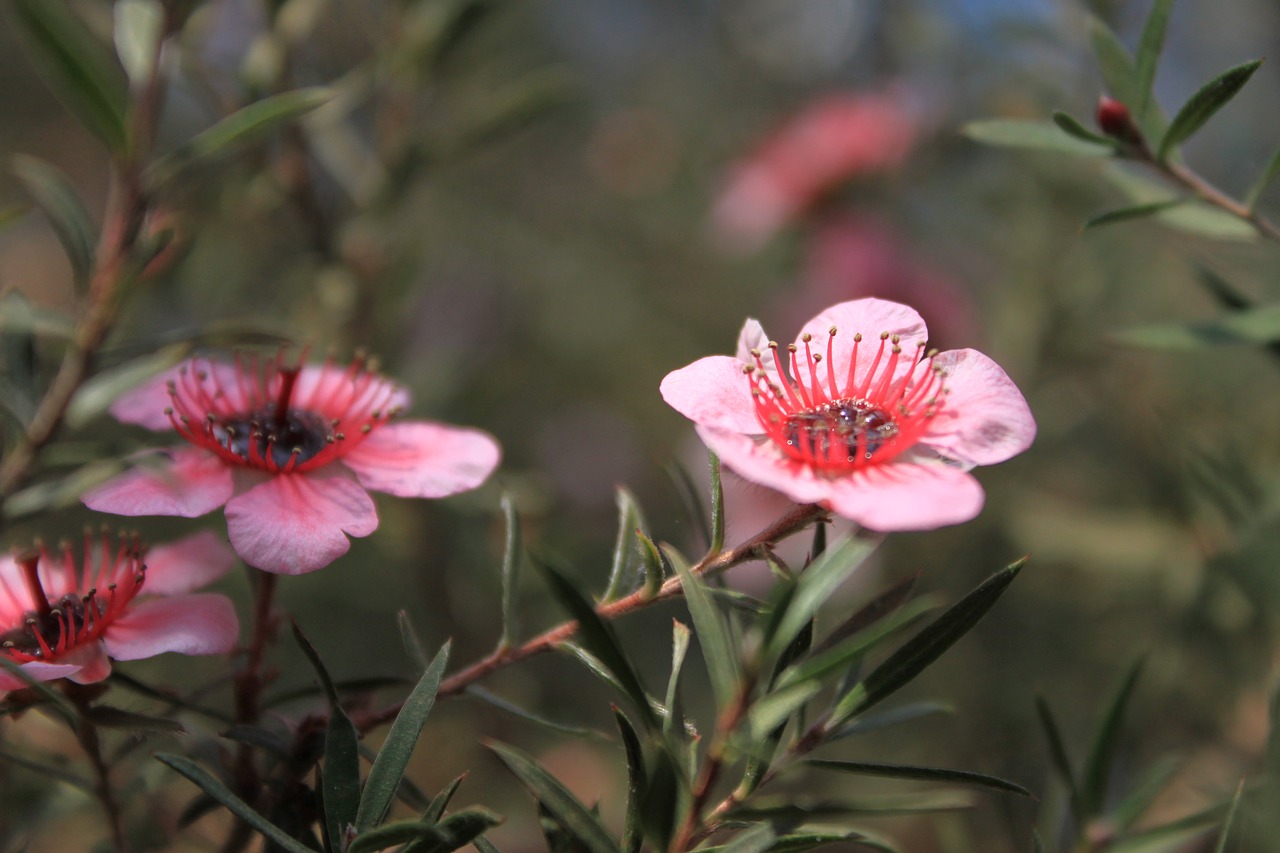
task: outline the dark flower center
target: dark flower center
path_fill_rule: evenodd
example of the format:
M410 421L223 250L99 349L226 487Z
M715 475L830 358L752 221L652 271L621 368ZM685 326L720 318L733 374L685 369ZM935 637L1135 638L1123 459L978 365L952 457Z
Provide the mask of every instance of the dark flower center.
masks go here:
M212 425L213 436L221 446L242 459L260 458L279 468L285 468L292 459L295 466L316 457L333 439L331 427L318 415L307 410L287 409L281 417L273 406L236 418L221 419Z
M62 637L73 637L83 629L90 620L100 617L102 612L96 600L91 597L82 598L75 594L67 594L52 604L47 612L29 611L23 615L21 624L0 634L0 648L36 657L42 656L42 648L57 648Z
M887 411L865 400L841 399L813 409L797 412L786 417L782 429L788 446L798 449L807 456L811 455L820 459L829 459L842 453L850 462L860 455L868 460L884 444L898 435L899 427Z

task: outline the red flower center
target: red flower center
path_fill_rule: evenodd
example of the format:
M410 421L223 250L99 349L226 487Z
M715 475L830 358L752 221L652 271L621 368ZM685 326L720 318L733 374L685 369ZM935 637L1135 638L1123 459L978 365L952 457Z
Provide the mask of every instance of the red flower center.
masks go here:
M319 369L303 395L298 392L301 367L284 365L282 354L262 365L255 359L247 363L238 358L233 366L213 363L182 368L178 379L170 384L171 407L167 411L176 430L188 441L215 453L226 462L275 473L300 472L320 467L345 454L368 434L397 413L398 387L369 370L359 357L345 370L327 365Z
M15 623L0 631L0 650L11 660L21 663L37 660L48 661L63 655L77 647L99 639L141 589L145 579L145 566L142 562L142 548L136 539L123 540L114 550L105 532L99 541L86 535L83 561L77 564L69 543L63 544L61 558L55 562L42 546L17 556L14 561L21 571L31 608L22 613ZM51 601L44 587L45 582L68 591ZM42 561L46 566L45 577L41 578L39 569ZM17 597L17 591L8 588L7 595Z
M925 344L921 341L915 353L905 357L898 337L883 332L873 357L869 347L862 347L863 335L856 333L848 367L839 377L831 355L837 330L833 325L829 331L826 355L811 350L812 335L803 335L803 357L795 344L789 345L789 377L783 366L776 342L769 341L775 371L767 369L761 350L751 350L756 363L743 368L750 384L757 417L767 437L791 460L831 474L849 473L871 465L886 463L914 445L943 404L944 376L932 363L933 352L921 359ZM912 359L903 370L904 358Z

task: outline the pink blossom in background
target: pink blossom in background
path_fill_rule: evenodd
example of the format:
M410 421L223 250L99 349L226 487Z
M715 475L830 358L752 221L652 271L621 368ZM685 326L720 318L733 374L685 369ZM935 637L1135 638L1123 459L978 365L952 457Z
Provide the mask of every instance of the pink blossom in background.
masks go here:
M856 176L893 170L906 160L918 135L918 121L904 93L892 91L881 94L831 94L812 101L764 141L759 147L730 169L728 178L714 205L711 224L718 242L728 249L743 252L754 251L828 193Z
M660 391L668 404L695 422L699 436L724 464L748 480L778 490L798 503L817 503L865 527L882 531L927 529L970 520L980 511L985 493L968 469L1005 460L1030 447L1036 426L1024 398L1003 370L985 355L970 349L925 354L927 327L915 310L899 303L870 298L837 303L806 323L795 343L781 348L766 337L758 321L748 320L740 335L737 356L708 356L665 376Z
M234 554L212 534L206 532L150 551L144 565L142 548L134 538L115 542L106 535L87 535L79 559L68 543L53 551L42 546L16 556L0 556L0 653L34 680L45 681L65 677L84 684L102 680L111 673L110 659L133 660L168 652L196 655L229 653L240 630L233 605L224 595L189 592L223 575L234 563ZM0 671L0 691L20 689L27 684L12 672Z
M410 401L406 389L368 369L360 359L344 368L331 364L286 367L282 355L261 364L257 359L237 359L233 364L197 358L119 398L110 410L119 420L156 430L173 429L191 445L152 453L133 469L85 494L84 503L94 510L132 516L151 515L200 516L225 504L230 543L248 564L273 573L298 574L322 568L349 550L348 536L366 536L375 530L379 521L369 489L404 497L439 498L478 487L498 465L501 450L494 438L479 430L417 420L392 421Z

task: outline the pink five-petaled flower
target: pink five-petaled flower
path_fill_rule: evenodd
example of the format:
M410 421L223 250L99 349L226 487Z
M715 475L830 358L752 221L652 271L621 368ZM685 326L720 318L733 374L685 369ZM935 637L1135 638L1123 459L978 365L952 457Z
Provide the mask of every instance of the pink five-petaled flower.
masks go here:
M174 515L195 518L226 504L229 538L237 553L252 566L275 573L298 574L323 568L349 549L347 535L363 537L376 530L378 519L368 488L404 497L439 498L480 486L498 464L501 450L494 439L482 431L423 421L387 422L409 403L406 390L369 369L361 358L344 368L330 364L287 367L282 354L261 363L255 358L237 358L234 364L197 358L119 398L110 409L119 420L158 430L174 428L191 446L161 452L160 465L142 465L86 493L83 502L92 509L124 515Z
M926 326L914 309L890 301L867 298L836 304L807 323L795 343L779 350L755 320L748 320L740 336L737 357L706 357L666 376L660 388L666 402L696 423L699 435L727 466L748 480L780 491L799 503L817 503L866 527L880 531L929 529L972 519L981 509L985 493L967 469L1006 460L1026 449L1034 438L1035 424L1024 398L1002 369L986 356L971 349L925 354Z
M31 679L45 681L65 677L80 683L98 682L111 673L110 659L135 660L171 651L192 655L227 653L238 636L238 622L232 602L220 594L188 592L224 574L235 561L229 549L211 533L203 533L150 551L144 565L143 550L135 538L122 538L117 545L105 532L98 536L86 532L82 556L78 561L69 542L52 551L41 545L17 555L0 556L0 655L15 664ZM12 672L0 670L0 692L24 688L27 683Z

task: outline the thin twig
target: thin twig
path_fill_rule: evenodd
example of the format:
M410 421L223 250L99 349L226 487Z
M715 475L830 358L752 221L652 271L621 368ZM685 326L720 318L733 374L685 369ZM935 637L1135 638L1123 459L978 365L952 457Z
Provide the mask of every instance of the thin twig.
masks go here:
M101 743L96 726L90 716L92 689L88 691L82 686L67 680L64 684L64 692L76 707L80 718L80 724L77 730L77 738L90 762L95 777L94 792L101 805L106 818L114 850L118 853L127 853L128 849L125 836L123 814L110 777L109 769L102 755Z

